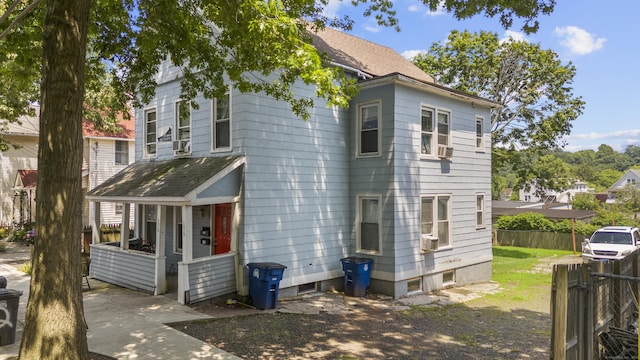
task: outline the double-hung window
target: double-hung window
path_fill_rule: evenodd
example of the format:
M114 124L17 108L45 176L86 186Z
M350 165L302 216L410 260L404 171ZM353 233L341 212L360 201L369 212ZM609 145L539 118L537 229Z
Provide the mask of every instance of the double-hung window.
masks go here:
M144 116L145 125L144 129L145 147L144 151L146 157L152 156L156 156L157 136L157 126L156 109L150 109L145 111Z
M115 143L115 164L118 165L128 165L129 161L129 143L128 141L116 140Z
M231 149L231 100L230 95L228 92L224 97L215 99L213 100L212 129L212 151L229 150Z
M381 105L379 101L363 104L358 105L358 142L357 156L375 156L380 155L381 131L380 133L381 117Z
M484 228L485 226L484 214L485 212L485 197L482 193L477 195L476 204L476 227L479 228Z
M421 154L431 156L438 155L438 147L450 147L450 134L451 130L450 117L451 117L450 112L427 106L422 106L421 111Z
M358 197L358 213L357 246L358 252L377 254L381 253L381 197L376 195L363 195Z
M476 150L480 151L484 151L484 119L481 117L476 117Z
M451 246L451 228L450 195L439 195L437 196L423 196L421 199L421 235L423 239L428 238L438 238L438 248Z
M177 145L177 150L181 152L190 152L191 146L191 112L190 103L187 101L180 100L175 103L175 117L176 139L179 143Z

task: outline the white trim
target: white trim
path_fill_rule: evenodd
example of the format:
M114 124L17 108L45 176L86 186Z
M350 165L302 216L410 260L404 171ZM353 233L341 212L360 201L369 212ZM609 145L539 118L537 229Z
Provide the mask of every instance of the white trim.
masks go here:
M372 255L383 255L382 230L382 194L358 194L356 197L356 253ZM360 229L362 213L362 200L371 199L377 200L378 204L378 212L377 216L378 226L378 251L362 249L361 246L361 229Z
M361 158L380 157L382 153L381 149L382 147L382 99L375 99L367 102L359 103L356 108L356 158ZM377 152L363 153L361 151L362 140L361 136L363 131L362 127L361 110L367 107L377 106L377 111L378 115L376 132L377 131Z
M390 83L399 83L403 85L448 98L463 101L473 105L483 106L492 109L504 107L500 104L491 100L457 91L435 83L428 83L400 74L391 75L380 77L362 82L359 84L361 89L378 87L386 85Z
M216 144L215 140L216 136L216 130L217 104L218 98L211 99L211 135L210 142L211 146L210 151L213 153L228 152L232 151L233 147L232 138L233 140L233 133L232 129L233 125L232 104L232 92L230 88L225 94L228 99L228 111L229 115L228 119L229 127L229 147L224 147L216 148Z
M484 132L485 128L485 120L483 116L477 115L475 117L475 143L476 151L479 152L485 152L485 136ZM478 134L478 130L477 128L479 122L481 125L480 134ZM480 139L480 146L478 146L478 139Z
M485 229L486 227L486 197L485 193L476 193L476 212L475 210L476 218L476 229ZM482 199L481 208L482 209L478 210L477 205L478 199L481 195ZM477 221L478 217L478 213L482 213L482 224L478 224Z
M181 196L165 197L145 197L133 196L129 197L119 196L109 196L91 195L87 195L86 199L90 201L105 202L117 202L141 204L154 204L173 205L177 205L186 204L190 201Z
M441 108L437 106L425 103L420 103L420 110L418 118L420 119L420 147L419 151L421 158L435 159L439 158L438 153L438 146L442 145L453 148L452 127L452 110L447 108ZM433 115L432 122L433 120L433 128L431 133L432 137L430 153L426 154L422 153L422 110L430 110ZM448 125L447 144L440 144L439 139L440 135L438 126L439 122L439 114L446 114L448 117Z
M143 148L142 150L143 158L147 159L152 158L157 158L158 146L157 136L158 132L158 114L157 107L153 107L143 108L143 127L142 131L143 135L142 139L144 140L142 144ZM155 113L155 134L153 142L147 142L147 113ZM155 144L155 153L151 154L148 151L148 146L151 144Z
M437 251L449 249L453 248L452 219L452 208L453 196L450 194L420 194L420 209L419 213L420 219L418 226L419 226L420 242L419 246L422 247L422 239L426 236L431 236L439 238L439 224L440 220L438 218L438 202L440 198L448 198L447 207L448 235L449 237L447 245L440 245ZM432 204L432 231L431 235L426 235L422 233L422 202L424 198L429 198L433 199Z
M239 157L230 164L207 180L201 184L193 190L184 196L184 199L193 202L196 200L198 194L202 192L207 189L225 176L229 174L245 163L245 157Z
M176 99L173 103L173 112L174 120L175 134L172 134L172 140L174 141L178 140L191 142L187 151L174 151L174 154L179 155L186 155L191 154L193 145L193 141L192 124L193 123L191 102L186 100L180 99ZM179 136L181 129L186 131L186 127L181 127L179 123L179 107L178 109L180 103L186 103L188 107L189 113L189 126L188 124L189 138L187 139L181 139Z

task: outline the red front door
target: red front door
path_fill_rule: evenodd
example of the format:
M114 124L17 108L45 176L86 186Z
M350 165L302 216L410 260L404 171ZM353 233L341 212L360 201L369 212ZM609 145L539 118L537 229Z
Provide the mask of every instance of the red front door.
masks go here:
M231 204L215 204L215 230L214 237L215 241L214 250L214 254L220 254L229 252L231 249Z

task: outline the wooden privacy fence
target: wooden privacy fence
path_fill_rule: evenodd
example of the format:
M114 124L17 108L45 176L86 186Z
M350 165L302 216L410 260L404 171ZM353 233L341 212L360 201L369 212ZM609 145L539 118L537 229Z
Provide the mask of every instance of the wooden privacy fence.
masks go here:
M531 248L555 249L573 251L574 249L574 242L572 234L568 233L562 233L541 231L521 230L498 230L494 230L493 239L493 244L503 246L511 246ZM590 236L576 233L575 236L575 252L581 252L581 243Z
M115 242L120 241L120 236L121 224L105 224L101 226L101 236L102 242ZM89 245L91 244L92 234L92 230L91 225L83 228L83 251L89 253L90 249ZM130 234L133 234L133 229L131 229Z
M638 359L638 338L637 329L639 284L639 257L636 252L621 261L580 264L562 264L554 266L551 297L552 332L551 337L551 358L556 360L573 359L577 360L588 359Z

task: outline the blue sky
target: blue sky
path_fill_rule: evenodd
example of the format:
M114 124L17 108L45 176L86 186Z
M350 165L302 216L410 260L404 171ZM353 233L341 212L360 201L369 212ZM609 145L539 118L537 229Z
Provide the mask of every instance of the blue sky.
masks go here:
M596 149L601 144L606 144L618 151L622 151L631 144L640 146L640 114L635 111L640 102L640 33L636 16L640 11L640 0L619 0L608 2L592 0L558 0L553 14L539 17L540 27L537 33L528 36L521 32L521 23L515 20L512 29L506 30L501 27L497 18L487 18L481 15L468 20L458 21L445 12L432 13L418 0L394 0L394 7L397 11L401 29L399 33L390 28L378 27L373 19L359 17L358 12L348 1L330 0L327 13L348 14L357 22L350 34L387 46L408 57L428 48L435 42L443 42L451 30L492 31L503 37L509 36L540 44L542 48L554 50L565 64L571 61L577 70L573 85L574 95L581 96L586 103L583 114L573 122L571 134L566 140L565 151L576 151L586 149Z

